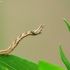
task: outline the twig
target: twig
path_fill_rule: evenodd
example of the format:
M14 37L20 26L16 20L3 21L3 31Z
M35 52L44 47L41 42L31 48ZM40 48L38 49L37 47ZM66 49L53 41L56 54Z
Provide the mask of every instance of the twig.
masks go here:
M23 38L29 35L36 35L40 34L44 26L44 24L42 24L38 27L39 28L35 30L31 30L23 33L17 37L14 41L9 47L8 49L4 50L0 50L0 54L8 55L8 54L14 50L14 49Z

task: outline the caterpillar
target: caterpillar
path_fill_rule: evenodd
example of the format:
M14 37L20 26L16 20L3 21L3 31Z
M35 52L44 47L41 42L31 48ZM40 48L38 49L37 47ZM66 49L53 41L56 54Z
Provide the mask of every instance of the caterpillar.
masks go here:
M19 35L9 47L10 48L8 48L4 50L0 50L0 54L8 55L11 51L12 52L19 43L23 38L28 36L29 35L36 35L40 34L44 26L44 24L42 24L35 30L31 30L23 33Z

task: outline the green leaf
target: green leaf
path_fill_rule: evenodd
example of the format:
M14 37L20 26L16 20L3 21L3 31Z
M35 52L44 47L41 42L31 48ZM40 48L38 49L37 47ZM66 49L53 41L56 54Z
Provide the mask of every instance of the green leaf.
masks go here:
M59 45L59 49L61 58L63 62L67 68L69 70L70 70L70 64L62 50L61 45Z
M69 31L70 31L70 25L64 17L63 19L67 26Z
M43 61L39 61L39 70L67 70L56 65Z
M10 55L4 56L6 55L0 55L0 70L38 70L38 65L35 63L31 61L18 57L19 56Z

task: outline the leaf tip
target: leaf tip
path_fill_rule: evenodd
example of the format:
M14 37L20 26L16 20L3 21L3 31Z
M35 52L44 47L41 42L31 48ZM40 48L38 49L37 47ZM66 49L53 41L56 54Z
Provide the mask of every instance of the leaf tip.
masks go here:
M61 48L61 43L57 46L60 48Z
M69 31L70 31L70 25L64 17L63 19L67 26Z

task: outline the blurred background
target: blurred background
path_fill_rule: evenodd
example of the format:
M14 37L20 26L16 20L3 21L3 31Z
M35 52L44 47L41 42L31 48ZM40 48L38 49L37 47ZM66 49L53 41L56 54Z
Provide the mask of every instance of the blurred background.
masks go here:
M42 34L35 36L29 36L23 39L11 54L19 56L23 58L25 58L33 61L37 63L40 60L48 61L48 62L58 65L62 67L66 67L65 66L61 60L59 52L58 46L61 42L62 48L65 54L69 61L70 59L70 34L66 25L63 20L63 18L66 18L69 23L70 21L70 0L0 0L0 49L4 49L8 48L10 44L15 40L13 39L17 39L15 38L22 33L27 31L36 29L41 24L45 24L45 26L42 32Z

